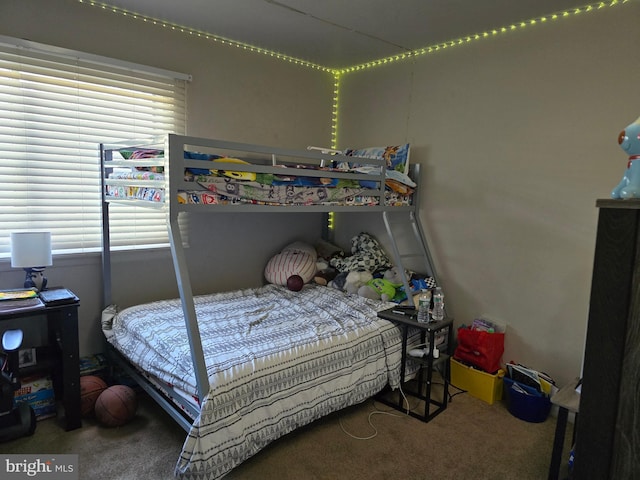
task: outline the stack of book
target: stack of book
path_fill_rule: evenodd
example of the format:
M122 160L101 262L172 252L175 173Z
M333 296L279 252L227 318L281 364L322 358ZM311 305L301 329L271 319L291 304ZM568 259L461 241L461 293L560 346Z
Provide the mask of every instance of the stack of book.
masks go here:
M45 305L39 297L37 290L33 289L17 289L13 290L0 290L0 314L4 314L41 309L45 307Z

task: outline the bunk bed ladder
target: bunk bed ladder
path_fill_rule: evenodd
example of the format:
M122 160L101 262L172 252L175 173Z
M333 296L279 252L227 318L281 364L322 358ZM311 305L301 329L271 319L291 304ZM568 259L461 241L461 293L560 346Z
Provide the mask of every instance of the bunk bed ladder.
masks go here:
M387 210L383 212L383 220L391 246L395 265L401 267L404 290L411 293L407 269L415 270L433 278L437 285L440 285L433 261L424 232L414 210L399 212ZM412 234L406 234L408 225ZM410 293L408 293L408 301L411 302ZM413 267L408 269L407 265Z

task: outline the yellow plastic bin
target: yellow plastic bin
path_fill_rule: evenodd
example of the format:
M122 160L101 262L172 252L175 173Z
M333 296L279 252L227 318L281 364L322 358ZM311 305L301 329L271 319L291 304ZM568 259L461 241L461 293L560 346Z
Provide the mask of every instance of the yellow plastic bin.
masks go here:
M505 373L501 368L496 374L490 374L463 364L455 359L451 357L450 362L451 385L462 390L466 391L471 395L486 402L491 405L495 402L502 399L503 389L503 378Z

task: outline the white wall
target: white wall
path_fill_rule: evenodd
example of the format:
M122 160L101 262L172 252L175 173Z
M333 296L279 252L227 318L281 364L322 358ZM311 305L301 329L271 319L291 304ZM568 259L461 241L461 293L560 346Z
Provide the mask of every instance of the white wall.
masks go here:
M0 0L0 34L139 63L194 75L188 87L188 135L303 149L308 145L330 145L331 101L333 93L333 77L326 73L274 59L268 56L245 51L131 19L73 0ZM195 214L191 216L191 247L187 252L194 290L198 293L259 285L263 282L262 272L267 260L283 246L295 239L315 240L321 236L321 215L201 215ZM54 256L54 265L46 270L51 285L63 285L71 289L81 298L80 319L81 355L101 351L104 345L98 322L102 303L102 282L99 254L76 257ZM120 306L178 295L169 250L151 252L115 254L113 259L114 299ZM11 269L6 260L0 262L0 288L14 288L22 285L23 271Z
M640 18L640 4L632 3L537 26L415 59L343 76L339 140L342 146L366 146L411 141L411 161L421 163L426 183L422 187L421 215L447 296L449 311L463 324L484 313L509 323L505 360L515 360L549 372L561 383L579 374L586 324L597 213L594 199L607 196L622 174L627 159L615 143L619 130L638 117L640 65L634 50L640 41L635 19ZM194 135L291 147L329 143L333 81L326 74L122 17L72 0L0 0L0 33L193 74L189 90L188 131ZM265 260L293 236L312 240L319 235L319 223L313 216L279 215L237 219L237 215L195 218L194 246L188 253L198 290L234 288L259 283ZM176 294L168 251L119 255L114 260L115 296L122 305ZM101 278L98 255L79 258L56 258L48 273L53 283L71 287L81 298L81 354L102 349L98 321L101 302ZM0 262L0 289L20 285L23 274ZM371 221L374 234L381 228L378 221Z
M562 383L580 374L589 300L597 215L595 199L606 198L620 179L628 161L617 145L617 134L640 115L640 57L633 51L640 42L637 20L640 16L640 3L631 3L548 23L453 48L406 62L401 62L344 76L341 89L340 144L354 147L411 141L411 160L424 167L420 216L428 234L447 298L447 307L459 324L471 322L475 316L485 314L508 323L504 361L514 360L548 372Z

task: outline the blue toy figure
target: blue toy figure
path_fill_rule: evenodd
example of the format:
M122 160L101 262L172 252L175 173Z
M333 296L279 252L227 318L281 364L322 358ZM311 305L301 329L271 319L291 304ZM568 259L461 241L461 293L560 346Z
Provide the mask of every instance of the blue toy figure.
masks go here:
M640 117L635 122L629 125L619 134L618 140L619 146L629 155L627 168L620 183L615 187L611 193L611 197L615 199L623 199L640 198L640 160L640 131Z

